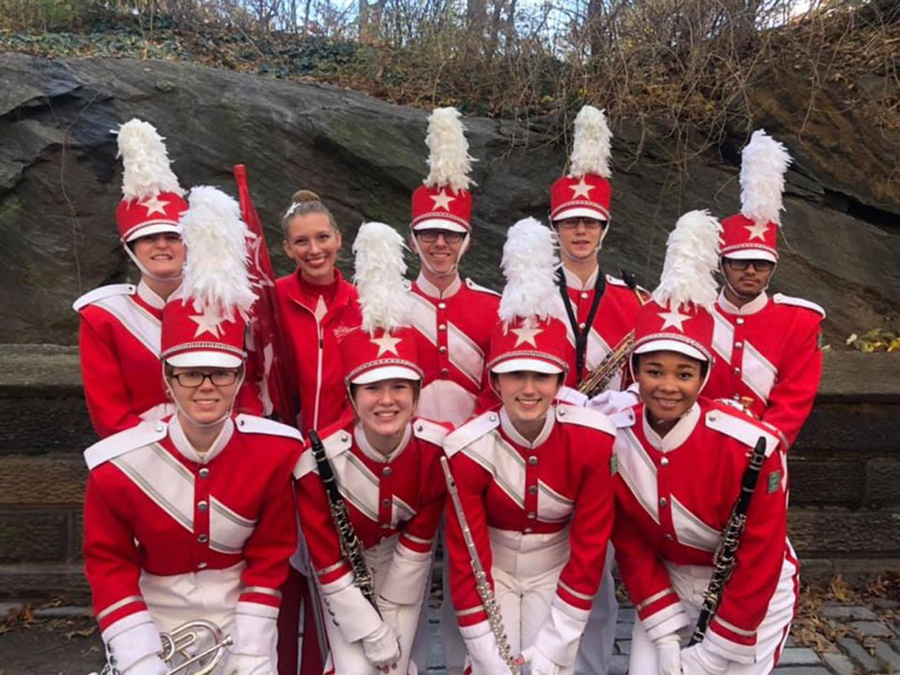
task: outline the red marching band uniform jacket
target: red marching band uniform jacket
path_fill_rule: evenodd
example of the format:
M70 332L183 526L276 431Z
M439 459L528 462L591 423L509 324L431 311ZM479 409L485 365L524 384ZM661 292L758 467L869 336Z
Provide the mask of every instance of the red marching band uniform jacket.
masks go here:
M634 292L621 279L605 275L605 287L588 335L584 372L576 373L576 363L570 363L565 385L577 389L578 385L621 341L634 327L635 320L640 304ZM572 273L563 267L567 293L580 330L584 330L596 292L595 288L596 274L602 273L600 269L584 284ZM567 314L563 309L561 313L571 344L575 346L575 337ZM621 375L615 375L606 389L619 391L623 384Z
M390 458L385 458L370 447L356 421L332 425L321 434L324 447L349 512L352 525L364 549L369 549L397 534L397 544L390 561L386 579L379 589L379 595L396 604L409 605L420 601L429 574L433 543L444 507L445 482L440 465L441 443L448 430L446 426L415 417L407 428L406 435ZM329 596L351 587L359 597L352 603L353 614L334 618L347 642L354 642L365 635L369 626L381 620L353 583L353 572L342 554L327 495L311 450L308 446L294 469L300 520L325 604L329 606Z
M460 500L482 564L491 584L492 554L490 528L524 535L557 533L569 528L570 555L559 577L554 604L561 604L569 615L587 617L604 571L604 560L613 523L613 482L610 469L614 430L607 418L592 410L562 404L549 409L546 426L531 448L513 439L518 436L505 419L505 411L484 413L448 435L444 445L459 493ZM457 515L448 500L446 538L452 597L461 628L488 621L479 596Z
M492 330L496 322L500 297L496 292L459 277L443 294L421 275L411 286L411 322L419 338L417 345L417 361L424 371L424 379L418 407L419 414L425 418L449 422L457 426L465 421L476 411L494 406L497 400L489 387L489 381L485 373L484 362Z
M758 418L772 425L780 431L785 450L794 443L812 408L822 374L822 356L819 339L824 310L813 302L778 294L771 297L763 293L740 309L732 305L721 294L712 314L715 321L713 339L716 361L704 393L707 398L727 398L740 402Z
M712 566L716 550L740 489L749 454L760 436L765 438L767 456L748 512L747 523L737 553L737 563L705 638L719 654L732 661L753 663L758 627L767 614L787 561L797 566L786 534L787 472L785 453L779 450L779 438L768 426L722 404L701 398L667 435L661 438L646 423L642 402L613 416L618 432L616 443L617 476L616 497L617 515L613 539L622 578L649 638L653 640L688 625L689 620L666 565Z
M299 270L276 281L276 289L280 305L285 341L292 347L296 372L296 381L300 389L301 427L303 431L323 428L337 422L347 407L347 393L344 382L338 341L342 335L361 323L357 292L353 285L344 280L339 270L335 269L337 288L333 299L328 306L316 307L304 296Z
M101 438L130 428L145 420L159 419L175 411L164 387L160 354L162 312L166 301L156 295L144 282L136 284L122 284L103 286L83 295L72 306L80 314L79 351L85 398L94 429ZM235 405L236 410L250 414L261 414L263 409L258 382L259 374L248 371Z
M297 545L291 473L303 446L297 430L256 416L238 415L228 420L220 436L208 452L199 457L187 440L176 417L142 424L99 442L84 453L90 471L85 500L84 569L92 590L93 606L105 644L127 629L146 624L140 640L129 646L133 660L160 651L157 629L167 631L186 621L205 618L223 627L231 623L236 650L267 653L274 649L275 620L280 602L279 588L288 574L288 559Z

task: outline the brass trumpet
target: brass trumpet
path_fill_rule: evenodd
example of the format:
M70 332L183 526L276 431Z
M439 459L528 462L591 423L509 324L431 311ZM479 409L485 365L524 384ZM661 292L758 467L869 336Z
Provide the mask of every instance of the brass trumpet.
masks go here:
M218 626L209 621L199 619L182 624L169 633L161 633L160 637L163 644L163 651L158 655L171 668L166 675L211 675L226 656L228 649L233 643L233 639L230 635L224 634ZM99 674L95 672L89 675L121 675L113 664L107 663ZM190 651L192 647L204 644L204 642L212 644L193 655Z

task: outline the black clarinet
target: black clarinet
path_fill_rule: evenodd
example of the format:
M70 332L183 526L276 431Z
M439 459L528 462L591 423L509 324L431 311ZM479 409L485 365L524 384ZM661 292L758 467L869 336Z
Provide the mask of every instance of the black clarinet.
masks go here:
M710 622L715 615L726 585L734 570L736 562L735 558L746 523L748 509L766 457L766 439L760 436L752 452L749 463L742 477L741 491L735 503L714 558L714 572L705 592L698 620L690 640L690 646L703 640Z
M345 500L341 494L331 464L326 455L324 444L315 430L310 430L308 435L320 478L324 484L329 503L331 516L339 538L341 554L351 567L354 575L354 584L380 615L377 603L372 576L365 559L363 547L353 527Z

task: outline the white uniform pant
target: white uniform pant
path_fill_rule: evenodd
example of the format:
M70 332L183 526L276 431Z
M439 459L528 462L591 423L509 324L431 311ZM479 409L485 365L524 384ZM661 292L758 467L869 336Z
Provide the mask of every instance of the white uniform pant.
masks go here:
M551 604L556 594L560 573L568 560L570 552L568 527L553 534L527 534L490 528L490 534L493 563L492 571L495 597L501 612L504 627L513 653L517 654L534 643L537 634L549 617ZM560 669L560 675L571 675L574 671L572 667Z
M615 594L615 583L612 576L612 567L615 559L613 546L609 543L605 563L604 572L599 589L595 595L587 626L586 627L578 651L575 666L575 675L606 675L610 666L615 640L618 611L618 605Z
M792 550L790 555L785 558L778 584L769 604L766 614L757 630L756 659L754 664L730 663L726 675L765 675L773 670L788 635L797 600L798 570ZM706 566L677 566L666 562L673 587L678 594L689 618L691 625L679 631L682 647L686 647L697 621L705 590L712 575L713 568ZM629 671L630 675L658 675L658 659L655 644L647 637L640 620L636 617L633 630Z
M335 622L340 618L326 614L325 624L330 650L330 654L326 662L324 672L339 675L379 675L379 670L369 662L365 655L361 641L347 643ZM393 626L398 635L401 651L401 656L396 669L391 671L392 675L417 675L418 671L414 662L410 659L417 630L422 603L420 596L420 601L401 608L397 616L397 625ZM394 535L365 551L366 561L372 574L374 587L377 595L382 585L397 544L398 536ZM426 588L420 589L424 597Z

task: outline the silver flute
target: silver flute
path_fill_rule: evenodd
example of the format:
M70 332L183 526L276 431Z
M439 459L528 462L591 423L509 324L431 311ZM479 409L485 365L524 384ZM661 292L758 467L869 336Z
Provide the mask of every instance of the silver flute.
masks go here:
M442 456L440 460L454 510L459 523L468 552L476 584L476 589L488 618L489 625L496 639L499 654L513 675L520 675L522 669L516 662L516 658L512 651L503 625L501 613L488 580L487 575L482 564L458 494L458 490L446 457Z

